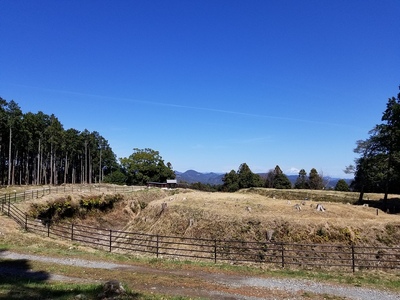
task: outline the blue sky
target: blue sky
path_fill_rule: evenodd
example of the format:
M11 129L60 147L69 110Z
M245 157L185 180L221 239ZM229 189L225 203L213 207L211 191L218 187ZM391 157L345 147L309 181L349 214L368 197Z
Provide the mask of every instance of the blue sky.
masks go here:
M253 172L266 172L278 165L287 174L298 174L298 170L315 168L327 176L344 177L343 168L353 162L355 142L368 137L368 131L379 123L388 98L397 94L400 81L400 1L378 1L266 1L206 1L81 1L73 0L46 1L0 0L0 96L7 100L15 100L23 111L54 113L66 128L96 131L106 138L118 157L130 156L135 148L151 148L159 151L165 162L171 162L174 169L180 171L192 169L202 172L228 172L246 162Z

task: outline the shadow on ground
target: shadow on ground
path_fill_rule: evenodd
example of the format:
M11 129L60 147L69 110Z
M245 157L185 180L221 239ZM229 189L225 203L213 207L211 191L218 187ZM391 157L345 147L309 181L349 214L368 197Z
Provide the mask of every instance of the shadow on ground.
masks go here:
M0 299L44 299L48 293L46 291L45 283L49 278L49 273L42 271L32 271L29 261L24 259L22 260L6 260L0 259ZM0 250L1 253L5 250Z
M357 205L361 205L368 204L368 206L376 208L383 211L384 212L392 214L396 214L400 213L400 198L391 198L386 200L382 199L378 200L365 200L359 201L355 204Z
M33 271L30 261L25 259L14 260L1 258L1 252L7 251L0 248L0 299L38 299L64 299L107 299L104 295L104 291L102 286L98 284L78 284L54 282L49 282L52 276L48 272L42 271ZM114 297L111 299L141 299L139 294L133 293L129 293L120 297Z

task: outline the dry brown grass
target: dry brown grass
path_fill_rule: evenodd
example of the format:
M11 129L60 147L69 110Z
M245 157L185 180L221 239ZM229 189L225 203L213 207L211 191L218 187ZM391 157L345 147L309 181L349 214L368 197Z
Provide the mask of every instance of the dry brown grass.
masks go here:
M400 237L400 224L399 215L391 215L380 211L376 216L376 209L370 207L354 206L346 203L349 198L358 198L357 194L326 191L304 191L308 196L305 205L301 203L304 195L291 191L284 192L264 189L260 191L251 190L234 193L210 193L187 190L170 191L155 189L146 190L125 194L125 200L115 205L114 209L104 214L93 214L81 220L67 220L103 227L166 235L176 235L180 236L259 241L265 241L266 230L274 230L274 238L278 241L291 241L301 243L351 243L370 245L399 245ZM98 251L70 241L64 241L41 237L17 228L15 222L5 217L0 217L0 241L9 248L23 252L36 253L44 252L52 256L61 256L78 255L84 258L109 259L108 253ZM63 194L52 194L35 201L51 201L68 196ZM123 274L110 272L104 275L116 275L129 282L138 282L134 276L128 278ZM314 207L318 203L322 203L327 210L324 212L317 212ZM336 198L335 202L319 201L328 195ZM168 203L167 210L161 213L161 203ZM380 199L383 195L366 195L371 199ZM301 204L302 211L298 211L294 208L294 204ZM142 282L146 285L148 281L154 282L151 276ZM30 206L26 203L17 203L21 208ZM126 259L130 260L129 255L117 256ZM370 278L372 273L367 271L365 277ZM158 282L164 282L160 276L156 276ZM92 275L98 277L98 269ZM183 266L190 268L198 268L191 265ZM76 275L76 270L71 270L71 274ZM341 198L345 203L338 203ZM393 282L398 277L396 272ZM79 274L82 279L86 275ZM343 278L338 275L339 281ZM80 194L73 196L78 198ZM139 285L134 287L140 289Z
M232 193L211 193L193 191L183 194L178 194L172 197L168 196L151 202L148 208L142 211L137 217L132 220L127 228L133 230L166 235L183 235L189 237L198 237L251 240L265 240L266 230L273 230L275 238L281 241L306 242L326 242L370 244L381 244L383 239L387 243L393 244L398 238L400 223L398 215L386 214L371 207L357 206L346 203L317 201L319 194L334 193L338 201L341 194L337 192L330 192L318 191L312 194L312 200L303 201L292 199L286 193L285 200L261 195L257 192L253 193L244 192ZM321 212L316 210L317 203L321 203L327 211ZM161 214L161 205L165 202L169 208ZM347 193L342 195L344 200L351 196ZM296 204L300 204L301 210L294 209ZM377 195L370 195L371 199L379 199ZM353 193L352 197L358 196ZM388 225L392 230L388 230Z
M399 245L400 237L400 221L398 215L388 214L375 208L349 204L358 200L358 194L329 191L254 189L243 190L235 193L212 193L187 190L174 190L146 189L126 194L124 201L115 205L114 209L105 214L95 213L89 215L83 220L73 220L89 225L128 231L174 236L261 241L265 241L267 231L274 231L274 239L278 241L305 243L353 243L367 245ZM18 204L22 210L27 211L31 203L55 200L68 195L62 194L52 194L43 198ZM364 199L379 200L383 195L375 194L366 194ZM71 195L74 202L90 193L86 192ZM321 212L315 208L318 203L322 204L327 211ZM162 212L162 203L167 203L167 209ZM301 206L300 211L295 208L296 203Z

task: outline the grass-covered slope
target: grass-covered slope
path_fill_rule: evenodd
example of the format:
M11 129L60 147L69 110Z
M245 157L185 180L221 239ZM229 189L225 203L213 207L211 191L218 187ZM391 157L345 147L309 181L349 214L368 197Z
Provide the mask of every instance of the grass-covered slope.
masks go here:
M254 189L243 190L236 193L212 193L184 190L143 189L123 196L99 195L90 194L54 195L52 199L41 199L29 204L25 203L25 208L37 213L39 207L54 207L55 203L60 208L66 207L77 212L73 215L67 215L69 221L83 223L94 226L117 229L127 231L162 235L232 240L266 241L268 231L274 241L304 243L328 243L389 246L400 245L400 215L388 214L381 210L368 206L354 205L358 197L357 193L345 193L329 191ZM374 201L378 200L380 195L368 194L365 198ZM322 204L326 211L316 210L317 204ZM62 205L63 198L67 204Z

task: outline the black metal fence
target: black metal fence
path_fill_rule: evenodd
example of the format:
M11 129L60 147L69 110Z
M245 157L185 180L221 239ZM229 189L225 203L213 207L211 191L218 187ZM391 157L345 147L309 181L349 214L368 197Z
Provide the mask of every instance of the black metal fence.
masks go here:
M48 236L66 239L79 242L99 249L127 254L145 253L158 257L167 257L198 260L207 260L215 262L244 263L255 263L272 264L276 266L286 267L295 266L303 268L338 268L342 270L348 269L354 271L361 269L400 269L400 247L369 247L353 245L307 244L282 243L278 242L259 242L193 238L173 236L154 235L93 227L74 224L52 224L43 220L37 220L30 218L12 203L12 197L4 196L1 200L1 212L13 219L23 228L28 231Z
M90 192L104 192L125 193L129 193L145 188L141 186L118 186L96 185L81 185L79 186L60 186L52 187L50 186L37 189L28 190L18 193L16 191L12 193L2 195L1 197L7 199L11 202L17 202L35 199L41 198L48 195L52 194L65 193Z

